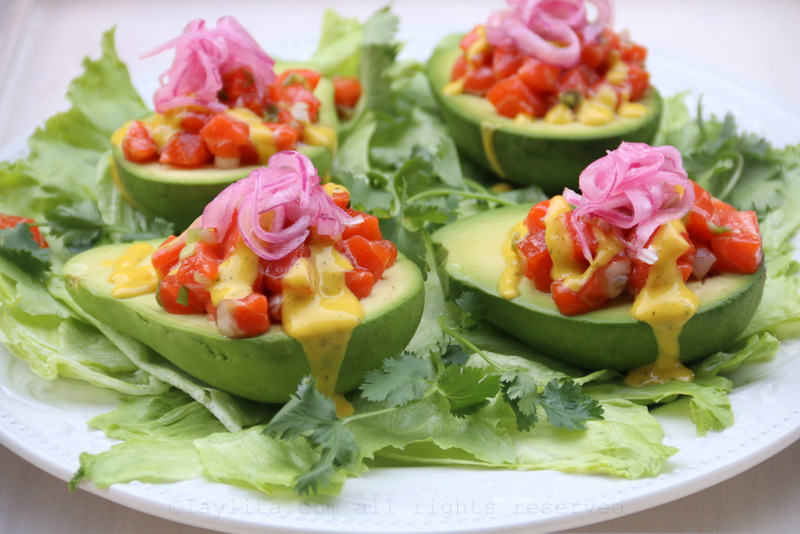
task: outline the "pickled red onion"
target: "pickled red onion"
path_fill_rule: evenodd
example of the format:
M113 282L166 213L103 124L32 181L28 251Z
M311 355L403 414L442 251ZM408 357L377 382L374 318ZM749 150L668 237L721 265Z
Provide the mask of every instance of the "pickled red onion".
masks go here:
M146 58L174 47L175 54L172 64L159 78L160 86L155 92L153 99L156 112L162 113L174 107L198 105L216 111L223 111L227 107L219 102L218 94L222 87L222 74L243 67L251 71L259 96L265 96L269 86L275 79L274 60L263 50L246 30L231 16L219 18L216 28L207 28L204 20L196 19L188 24L181 35L142 55Z
M487 41L493 46L503 46L514 45L522 52L548 63L565 68L572 67L579 63L582 43L593 43L611 23L612 6L610 0L589 0L597 9L597 19L593 22L588 21L586 15L585 0L506 0L510 7L504 10L494 10L486 23Z
M313 229L319 235L336 237L341 235L346 226L354 224L359 220L337 206L320 185L320 178L308 157L298 152L284 151L271 156L266 167L256 169L249 176L230 185L207 205L198 225L205 228L217 228L219 235L224 235L231 224L237 224L245 243L260 257L269 260L276 260L284 257L303 243Z
M682 164L682 157L678 150L671 146L652 147L644 143L632 143L622 142L619 148L589 165L580 175L579 184L582 195L566 188L563 195L567 202L576 206L573 215L576 224L583 225L588 220L596 219L615 233L638 258L652 264L652 254L644 247L661 224L684 217L691 209L694 203L694 189ZM587 260L591 260L591 253L584 232L578 232L580 244ZM632 236L625 231L634 229Z

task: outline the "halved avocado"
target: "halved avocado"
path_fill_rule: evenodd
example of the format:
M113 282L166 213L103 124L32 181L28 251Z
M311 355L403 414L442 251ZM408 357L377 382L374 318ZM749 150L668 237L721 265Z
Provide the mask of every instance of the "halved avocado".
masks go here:
M658 128L662 111L662 100L657 90L651 87L641 102L647 109L646 117L633 119L618 117L610 124L601 126L589 126L579 123L555 125L540 119L526 124L498 115L490 102L484 98L466 94L446 95L442 91L449 82L454 63L461 52L458 44L462 35L450 35L440 42L427 63L426 71L433 92L440 105L440 109L455 143L468 158L505 180L523 186L538 185L548 194L560 194L565 187L578 189L578 176L589 164L619 146L622 141L637 142L651 142Z
M114 163L115 181L125 195L127 200L139 210L151 217L160 217L173 223L177 229L188 227L202 212L203 208L228 185L247 176L259 166L248 166L231 169L220 169L210 164L198 169L183 169L157 162L142 164L133 163L125 159L119 144L112 143L111 151ZM314 93L320 101L318 125L336 130L339 125L335 106L333 84L329 79L321 78ZM310 158L320 176L324 176L329 172L333 159L333 147L300 143L296 149Z
M236 339L224 337L205 315L175 315L167 313L158 305L154 293L121 300L111 296L112 285L107 281L112 270L111 263L129 247L128 243L96 247L71 258L62 268L68 290L77 304L89 314L119 331L148 345L178 367L210 385L235 395L256 401L282 403L288 401L302 379L310 374L307 358L300 343L283 332L279 325L273 325L267 333L256 337ZM403 351L420 323L424 301L423 281L419 268L405 257L398 256L397 262L384 273L384 278L375 285L371 295L361 301L365 310L364 320L353 330L339 374L336 391L344 394L358 387L369 370L379 367L384 359Z
M464 292L474 292L485 306L485 319L535 349L573 365L587 369L614 369L624 372L653 362L657 354L656 340L651 327L630 316L631 299L621 298L608 307L578 316L565 316L558 311L549 294L537 291L530 280L523 278L518 299L509 300L500 296L497 286L505 265L501 250L514 226L524 219L530 207L521 205L487 211L455 222L436 231L432 237L436 251L442 282L448 295L453 299ZM721 274L688 285L700 299L700 308L680 333L681 360L686 363L696 360L728 347L749 323L760 301L766 276L763 264L757 273L750 275Z

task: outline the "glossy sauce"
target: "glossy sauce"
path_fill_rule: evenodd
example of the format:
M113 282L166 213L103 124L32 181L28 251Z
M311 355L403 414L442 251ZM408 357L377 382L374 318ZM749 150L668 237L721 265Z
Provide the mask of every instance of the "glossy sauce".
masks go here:
M154 250L151 245L144 243L138 243L127 248L123 254L113 262L108 261L106 265L110 266L112 270L108 280L113 286L111 295L116 298L129 298L154 292L157 288L160 280L150 261L150 257Z

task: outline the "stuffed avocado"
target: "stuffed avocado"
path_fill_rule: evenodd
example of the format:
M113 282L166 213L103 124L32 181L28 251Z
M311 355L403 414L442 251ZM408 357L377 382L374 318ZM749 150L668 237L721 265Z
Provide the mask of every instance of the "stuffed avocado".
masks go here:
M521 185L537 185L553 195L565 187L577 188L577 176L587 165L624 141L650 142L656 133L662 110L662 101L657 89L651 86L645 64L647 49L610 30L610 4L596 1L599 12L596 22L587 21L583 0L553 3L538 3L520 0L509 2L509 9L493 13L486 24L479 25L466 35L453 35L441 40L427 64L427 75L453 139L465 155L504 180Z
M625 144L581 173L582 195L569 191L532 206L501 208L462 219L433 234L442 279L448 294L454 297L467 290L476 293L487 308L486 319L540 351L584 368L628 371L627 382L637 385L672 379L691 380L691 373L680 362L690 362L728 347L749 323L760 301L766 276L757 221L753 212L740 212L718 200L685 177L678 152L670 147L653 148L643 144Z
M298 152L281 152L271 157L268 166L229 186L212 201L193 225L180 235L162 241L99 247L74 256L62 269L73 298L87 313L148 345L187 373L229 393L263 402L286 402L304 377L311 374L321 391L335 400L342 414L350 407L341 395L359 386L365 373L404 348L420 322L424 300L422 276L417 267L398 253L393 244L382 237L375 217L349 209L349 194L342 186L322 185L309 159Z
M192 21L180 36L154 50L151 54L174 48L175 57L170 69L160 77L161 84L154 94L154 113L120 126L111 139L116 183L135 207L149 216L164 218L182 229L190 224L208 202L226 186L266 163L271 155L282 150L296 150L307 155L322 175L328 173L336 146L338 121L334 81L321 77L319 72L300 64L277 64L232 17L222 17L215 28L207 28L202 20Z

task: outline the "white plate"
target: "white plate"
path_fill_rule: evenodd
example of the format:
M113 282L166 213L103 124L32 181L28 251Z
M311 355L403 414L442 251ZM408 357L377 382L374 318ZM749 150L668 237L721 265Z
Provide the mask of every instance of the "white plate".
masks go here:
M322 532L405 532L506 531L516 528L536 532L570 528L619 517L683 497L731 477L768 458L800 437L800 388L796 387L800 366L800 340L783 344L778 358L767 364L749 366L734 376L737 386L730 396L737 422L732 428L699 439L680 402L656 411L666 431L665 443L680 448L660 476L635 481L566 473L449 468L377 469L347 483L339 498L306 500L273 497L230 486L198 480L167 484L133 483L100 490L86 483L82 487L114 502L173 521L231 532L254 532L269 528L273 533ZM114 408L117 402L114 394L71 380L44 381L32 374L27 365L0 347L0 442L30 462L67 481L78 466L78 455L84 451L95 453L106 449L112 443L103 434L86 426L87 419ZM654 83L666 96L692 88L694 98L702 93L705 109L718 114L731 110L742 128L765 136L778 146L800 142L800 110L779 97L715 69L654 50L649 61ZM0 152L0 161L19 155L25 148L20 144Z

